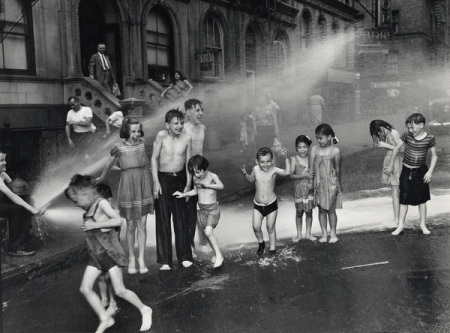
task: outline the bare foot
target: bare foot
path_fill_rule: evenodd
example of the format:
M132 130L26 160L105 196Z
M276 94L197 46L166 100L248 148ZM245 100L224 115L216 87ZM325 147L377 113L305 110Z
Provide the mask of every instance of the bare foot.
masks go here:
M223 262L224 259L222 255L218 256L217 256L214 264L214 268L217 268L221 266Z
M211 260L212 263L215 263L216 261L216 256L213 256Z
M115 321L114 320L111 316L108 316L107 318L101 321L95 332L96 333L103 333L105 330L114 325Z
M118 313L120 309L118 308L117 303L110 303L109 307L106 310L107 314L111 316L113 316Z
M148 272L148 269L143 261L139 260L139 272L140 274L144 274Z
M134 259L129 259L128 270L128 274L132 275L137 273L136 267L135 264L135 259L133 258Z
M395 236L399 235L399 234L403 233L403 226L398 226L400 227L396 227L398 228L391 233L391 234Z
M292 241L295 243L299 242L302 238L302 237L298 235L294 237L293 236Z
M327 236L322 236L319 240L320 243L326 243L327 241Z
M316 241L317 239L317 238L311 235L307 235L309 236L306 236L306 240L307 239L311 241Z
M195 248L191 246L192 258L195 259L197 258L197 255L195 251Z
M430 232L428 228L427 230L427 228L424 224L422 225L421 223L420 228L425 236L426 235L427 235L431 233L431 230Z
M336 243L338 240L337 236L330 236L329 244L330 243Z
M141 310L142 318L142 324L140 330L141 331L146 331L150 329L152 325L152 310L150 307L146 307L142 312Z
M102 305L105 309L106 308L109 306L109 302L107 298L103 296L102 297L101 299Z
M182 266L186 268L190 267L193 263L190 261L185 260L185 261L182 262Z
M167 264L165 264L161 266L160 270L162 271L166 271L171 270L171 267Z

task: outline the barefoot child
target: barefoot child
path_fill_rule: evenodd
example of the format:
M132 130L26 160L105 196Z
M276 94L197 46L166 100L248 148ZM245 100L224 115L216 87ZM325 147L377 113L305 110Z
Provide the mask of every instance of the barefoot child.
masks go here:
M120 310L117 305L112 287L110 278L108 272L101 274L98 279L98 283L102 305L107 309L107 313L113 316ZM112 203L112 190L108 185L104 184L97 184L97 191L100 197L106 199L111 206ZM116 231L119 242L120 242L120 231L121 227L117 227L113 229ZM110 231L107 229L101 229L101 231Z
M147 222L147 215L153 213L152 177L150 173L150 167L148 159L145 153L144 134L142 125L138 120L131 118L126 118L123 122L120 131L120 137L122 141L111 149L111 155L101 175L96 181L101 184L118 158L120 163L121 171L121 175L118 192L119 206L120 214L127 220L127 233L126 235L129 255L128 274L137 274L134 249L137 229L138 256L139 273L144 274L148 272L144 258L144 254L147 236L146 226Z
M396 236L402 233L409 205L419 206L420 222L420 227L424 235L431 234L426 225L426 203L430 198L429 183L431 182L434 169L438 159L436 151L436 141L434 136L424 131L425 121L425 117L419 113L414 113L407 118L406 123L408 131L401 136L401 141L394 150L388 167L386 173L390 175L394 169L395 158L403 145L405 145L405 150L402 169L400 179L400 203L399 224L396 230L391 233ZM431 161L429 170L426 164L427 152L431 150Z
M186 199L179 199L172 196L175 191L186 192L191 189L191 178L187 165L191 156L192 144L192 139L184 130L184 114L178 110L169 110L165 116L166 129L158 132L153 145L153 152L151 160L154 184L153 193L155 197L155 214L157 254L157 262L162 265L159 270L170 270L172 265L172 249L171 220L173 219L177 257L180 264L186 268L192 266L192 252L189 237L188 219L187 217L188 211Z
M295 180L294 187L294 199L296 210L296 217L297 235L291 240L296 243L302 239L302 223L303 213L305 213L305 221L306 231L305 238L315 242L315 237L311 235L312 215L312 211L314 207L314 185L313 183L314 175L310 170L308 166L309 160L308 162L309 149L312 143L309 137L304 135L301 135L296 138L295 144L297 153L297 156L291 158L291 169L290 178Z
M337 220L336 208L342 208L341 191L341 154L339 149L332 144L337 144L338 141L331 126L327 124L320 124L315 131L316 137L319 145L312 147L309 160L309 165L313 166L314 180L314 192L315 202L319 209L319 220L322 231L322 237L318 240L322 243L327 242L328 238L327 227L327 218L330 225L330 244L339 241L336 234Z
M194 187L191 191L183 193L178 191L172 194L178 198L182 198L196 196L198 193L198 199L197 222L200 228L202 228L211 246L215 253L215 259L214 268L217 268L221 266L223 261L223 257L219 247L218 241L213 233L213 229L217 226L220 216L220 212L216 194L217 190L221 190L225 187L217 175L207 170L209 165L209 163L207 159L200 155L194 155L189 161L188 167L190 172L194 175Z
M290 164L287 155L287 150L283 147L283 152L286 162L286 169L282 169L273 166L273 152L269 147L264 147L259 149L256 155L256 159L257 165L253 167L251 174L247 174L245 166L241 166L241 171L247 181L255 184L256 191L254 200L253 219L253 229L259 244L257 255L261 256L264 252L265 244L262 231L261 230L262 220L266 217L266 225L269 236L270 248L270 254L276 254L276 233L275 226L278 210L277 197L274 191L276 176L286 176L290 174Z
M394 223L397 228L399 221L399 181L402 165L404 148L403 147L394 160L394 165L393 172L389 174L385 173L389 165L393 151L398 144L402 142L400 135L390 124L382 120L373 120L370 124L370 133L373 139L374 146L387 149L387 152L383 162L382 183L391 186L391 192L394 215Z
M118 240L114 227L120 227L121 223L120 217L107 200L101 198L97 191L95 180L92 176L78 174L73 176L68 187L65 192L67 196L79 206L86 211L83 216L84 222L82 228L86 233L86 240L90 256L90 260L86 268L80 288L81 292L98 316L101 321L95 333L101 333L114 324L114 320L111 315L105 310L99 297L93 289L93 285L98 277L104 272L108 272L116 295L124 299L133 305L141 312L142 320L140 331L144 331L149 330L152 324L152 309L142 303L136 294L130 290L126 289L123 282L122 267L126 266L126 256Z

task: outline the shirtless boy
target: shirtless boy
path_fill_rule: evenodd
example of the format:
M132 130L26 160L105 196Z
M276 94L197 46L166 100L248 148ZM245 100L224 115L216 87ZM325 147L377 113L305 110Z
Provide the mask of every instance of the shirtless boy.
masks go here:
M183 129L184 125L183 114L180 110L170 110L165 114L166 129L159 131L153 144L153 153L151 159L153 182L153 189L155 200L155 210L157 253L157 262L162 264L160 270L170 270L172 265L171 215L173 219L176 249L178 261L185 267L192 266L192 254L189 239L189 232L186 218L187 214L187 205L185 199L177 199L172 194L177 191L187 192L191 187L191 178L188 171L187 164L191 156L192 142L191 137Z
M217 190L221 190L225 187L217 175L207 170L209 163L207 159L200 155L195 155L190 160L188 166L189 170L194 176L194 186L193 190L183 193L176 191L173 195L179 198L198 196L198 203L197 220L198 224L203 230L211 246L215 253L214 268L218 268L222 265L223 259L217 239L213 233L213 229L217 226L220 216L220 212L216 194Z
M204 110L201 101L197 99L188 99L184 104L185 109L187 116L185 119L189 119L184 128L185 132L192 138L192 156L197 155L203 155L203 147L206 127L202 123L202 119ZM187 203L188 209L188 222L190 242L193 254L195 258L195 241L194 243L196 229L197 211L197 204L198 198L196 195L189 198ZM205 251L207 250L207 241L205 236L201 229L199 229L198 236L201 249Z
M278 210L277 197L274 191L275 185L276 175L282 176L286 176L290 174L290 162L287 155L287 150L283 147L283 154L286 160L285 169L278 168L273 166L273 152L269 147L264 147L259 149L256 155L256 159L257 165L253 167L251 174L247 174L244 165L240 168L247 181L255 184L256 191L254 200L253 219L253 229L259 244L257 255L261 256L264 252L265 244L261 229L262 221L266 216L266 225L269 236L270 248L270 254L276 254L276 233L275 226Z

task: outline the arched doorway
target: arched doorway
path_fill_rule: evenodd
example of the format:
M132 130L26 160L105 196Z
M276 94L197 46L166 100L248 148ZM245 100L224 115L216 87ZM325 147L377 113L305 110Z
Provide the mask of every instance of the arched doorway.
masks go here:
M109 0L80 0L78 11L79 24L80 44L81 68L84 76L89 76L88 68L90 57L97 52L97 44L104 42L106 45L106 53L109 57L118 83L123 91L122 78L122 53L120 33L120 22L118 9L114 2Z

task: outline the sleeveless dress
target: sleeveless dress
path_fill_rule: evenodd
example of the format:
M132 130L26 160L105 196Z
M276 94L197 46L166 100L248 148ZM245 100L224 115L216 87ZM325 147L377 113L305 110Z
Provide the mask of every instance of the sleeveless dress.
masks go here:
M395 185L399 185L399 181L403 163L404 148L403 146L394 161L394 166L393 173L389 175L385 175L384 171L389 165L391 157L393 152L392 150L388 150L385 157L383 162L382 179L382 184ZM396 146L396 144L390 133L386 137L386 143L393 146Z
M315 204L323 209L327 210L331 209L342 208L342 201L340 191L340 185L338 181L335 165L335 157L331 154L331 150L327 155L323 156L316 154L314 161L314 171L315 175L314 186Z
M109 263L114 262L119 267L127 266L127 258L121 245L120 244L118 235L116 230L113 228L107 232L103 232L99 229L90 230L86 232L86 240L89 253L92 262L94 266L104 271L107 271L113 266ZM95 208L93 213L90 217L86 213L82 216L84 221L90 219L96 222L94 218L96 211L97 211L99 202L107 199L100 199L95 204Z
M123 139L120 145L114 146L111 150L111 155L119 159L121 169L122 169L118 192L119 209L121 216L128 220L136 220L148 214L153 214L154 210L154 200L152 192L153 184L149 166L149 162L145 152L144 140L140 139L138 145L133 145Z
M295 205L297 210L302 211L308 212L314 208L314 184L313 180L305 179L297 179L294 183L294 199ZM303 174L308 172L308 167L301 164L297 156L293 157L296 161L295 165L297 174Z

